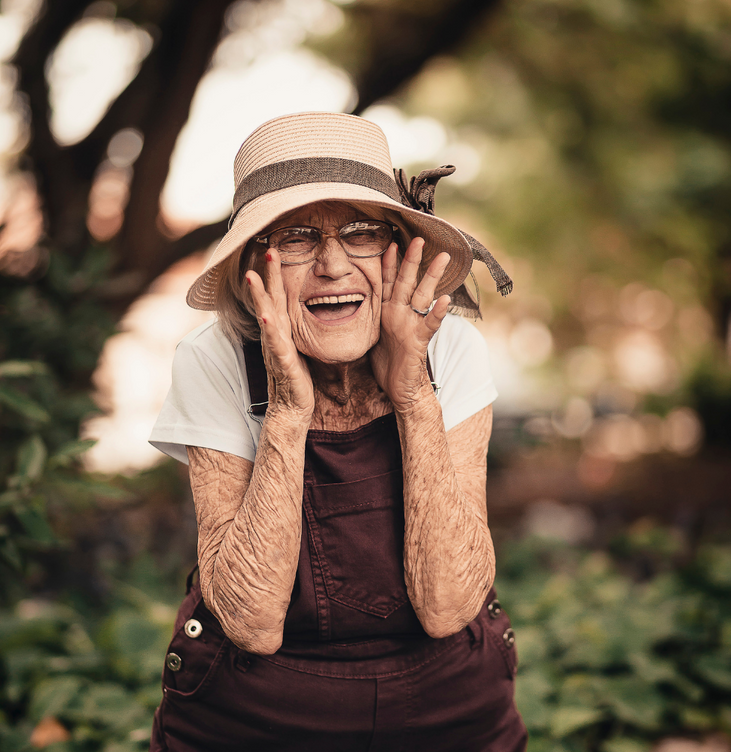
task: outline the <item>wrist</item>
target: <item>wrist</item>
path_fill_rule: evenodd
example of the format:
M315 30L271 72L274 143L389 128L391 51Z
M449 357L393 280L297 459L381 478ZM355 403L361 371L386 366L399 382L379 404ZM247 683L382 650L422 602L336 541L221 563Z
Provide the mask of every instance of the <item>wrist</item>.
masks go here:
M314 409L314 404L310 407L302 407L274 401L270 401L267 407L265 419L268 424L276 424L291 430L303 429L307 431L311 423Z
M397 418L410 419L433 419L437 418L441 419L441 406L437 399L435 392L430 382L423 383L408 401L400 404L394 403L394 408Z

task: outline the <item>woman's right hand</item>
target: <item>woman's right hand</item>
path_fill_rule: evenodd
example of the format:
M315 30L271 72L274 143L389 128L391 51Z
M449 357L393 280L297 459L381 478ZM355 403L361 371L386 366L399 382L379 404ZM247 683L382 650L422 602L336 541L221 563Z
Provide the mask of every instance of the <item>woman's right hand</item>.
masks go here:
M281 261L277 251L271 247L266 254L266 286L257 272L251 270L246 273L246 281L249 285L261 334L262 350L268 375L269 401L268 411L284 409L293 412L309 422L314 408L314 394L311 376L305 360L294 344L281 273Z

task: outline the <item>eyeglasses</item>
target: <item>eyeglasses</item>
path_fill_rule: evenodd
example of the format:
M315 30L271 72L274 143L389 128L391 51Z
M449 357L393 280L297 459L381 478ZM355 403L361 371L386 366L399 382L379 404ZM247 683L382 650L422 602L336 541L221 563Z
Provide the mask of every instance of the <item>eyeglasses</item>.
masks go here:
M337 238L348 257L365 258L380 256L385 252L393 240L398 227L387 223L375 220L362 220L348 223L338 229L337 233L327 233L317 228L305 226L289 227L278 229L266 236L254 237L255 242L268 244L279 252L282 263L292 265L313 262L319 249L327 236Z

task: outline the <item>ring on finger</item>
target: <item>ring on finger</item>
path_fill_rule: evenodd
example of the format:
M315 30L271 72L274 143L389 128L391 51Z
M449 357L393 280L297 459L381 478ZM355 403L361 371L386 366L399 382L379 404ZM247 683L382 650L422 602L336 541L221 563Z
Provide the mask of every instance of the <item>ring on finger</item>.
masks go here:
M414 312L420 315L425 317L429 313L429 309L423 310L422 310L415 308L412 304L411 308Z

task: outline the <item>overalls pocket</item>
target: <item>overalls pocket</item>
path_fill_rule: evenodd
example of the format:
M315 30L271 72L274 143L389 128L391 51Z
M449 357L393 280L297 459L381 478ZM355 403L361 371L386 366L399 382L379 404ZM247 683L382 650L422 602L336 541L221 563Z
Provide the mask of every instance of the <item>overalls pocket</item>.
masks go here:
M163 686L165 694L177 697L198 697L209 686L231 643L225 636L217 620L206 607L201 597L200 590L196 588L184 600L176 620L176 630L167 652L163 674Z
M313 542L329 598L340 603L370 614L385 618L408 601L403 570L404 515L401 501L403 497L403 478L401 469L352 482L315 485L308 487L304 495L305 510Z

